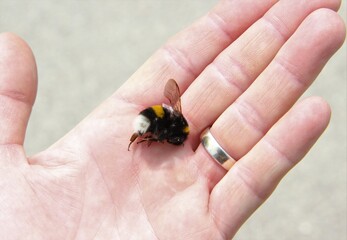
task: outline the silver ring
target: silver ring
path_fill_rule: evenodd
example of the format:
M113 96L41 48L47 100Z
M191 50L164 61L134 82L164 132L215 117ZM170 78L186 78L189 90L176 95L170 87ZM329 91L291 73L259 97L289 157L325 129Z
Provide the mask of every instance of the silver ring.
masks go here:
M227 170L229 170L236 161L224 150L212 135L210 131L210 128L206 128L201 135L201 141L202 145L212 158L216 160L219 164Z

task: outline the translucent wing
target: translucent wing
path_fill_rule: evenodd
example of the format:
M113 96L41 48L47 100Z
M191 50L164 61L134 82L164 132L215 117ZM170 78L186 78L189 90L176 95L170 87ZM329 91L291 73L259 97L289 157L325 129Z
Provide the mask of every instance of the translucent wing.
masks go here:
M170 101L170 105L172 106L175 111L182 112L181 108L181 104L180 93L178 85L174 79L170 79L166 84L164 91L164 96Z

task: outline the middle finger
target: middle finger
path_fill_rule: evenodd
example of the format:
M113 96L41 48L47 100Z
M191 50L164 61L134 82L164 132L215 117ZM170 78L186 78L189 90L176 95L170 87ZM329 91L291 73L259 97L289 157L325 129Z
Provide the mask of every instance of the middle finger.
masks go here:
M241 95L245 91L272 60L279 50L289 37L293 34L300 24L310 13L319 8L330 8L334 9L338 8L338 1L328 1L324 0L312 1L302 1L284 0L277 3L259 20L231 45L222 52L199 76L186 91L182 97L184 113L192 126L190 139L197 145L198 136L202 130L211 125L223 111Z

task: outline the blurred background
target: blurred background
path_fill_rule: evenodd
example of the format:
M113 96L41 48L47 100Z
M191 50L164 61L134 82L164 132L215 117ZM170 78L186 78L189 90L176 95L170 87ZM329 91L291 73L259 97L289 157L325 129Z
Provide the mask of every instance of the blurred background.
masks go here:
M214 0L165 0L112 0L105 1L89 0L65 0L55 1L33 0L29 1L11 0L0 0L0 32L7 31L15 32L27 41L35 54L38 67L39 79L38 94L29 125L25 145L28 155L44 149L53 143L71 129L99 104L116 90L147 58L171 36L188 25L208 11L218 1ZM331 104L333 113L330 125L322 137L305 158L282 182L270 198L244 225L234 239L239 240L267 240L271 239L284 240L328 239L339 240L346 240L346 145L346 43L327 65L305 96L318 95L322 96ZM344 0L340 12L346 23L346 4Z

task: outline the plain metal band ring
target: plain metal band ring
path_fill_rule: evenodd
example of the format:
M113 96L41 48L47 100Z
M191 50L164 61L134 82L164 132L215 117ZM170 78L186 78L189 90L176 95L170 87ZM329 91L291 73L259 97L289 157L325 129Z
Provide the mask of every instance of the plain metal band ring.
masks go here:
M212 158L214 159L228 171L231 167L235 162L235 161L220 145L212 135L210 131L210 128L206 128L201 135L201 141L202 145Z

